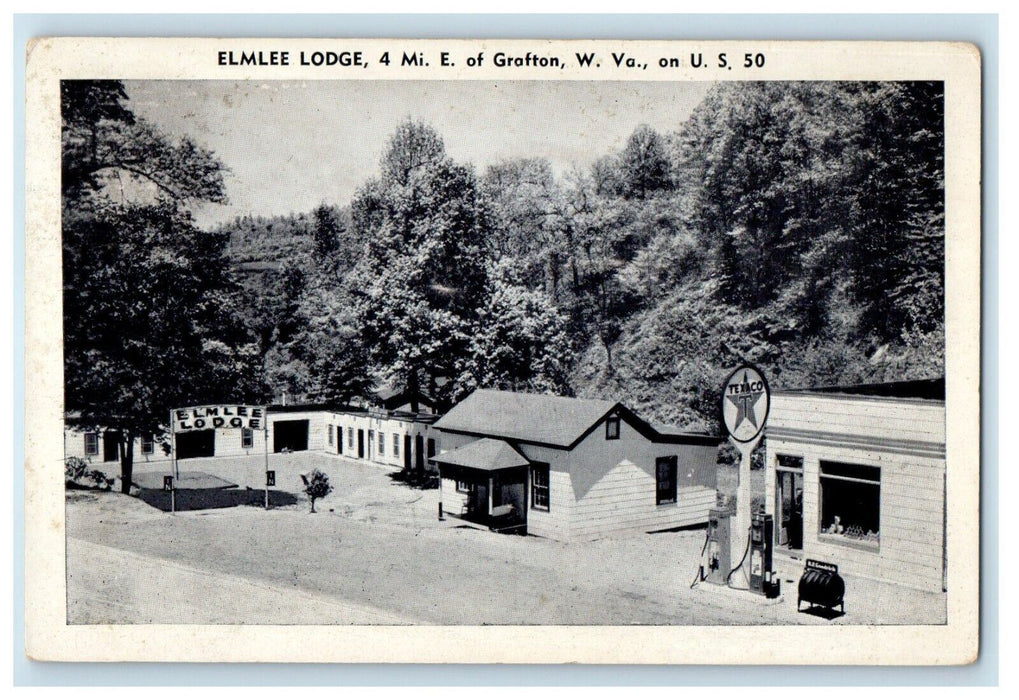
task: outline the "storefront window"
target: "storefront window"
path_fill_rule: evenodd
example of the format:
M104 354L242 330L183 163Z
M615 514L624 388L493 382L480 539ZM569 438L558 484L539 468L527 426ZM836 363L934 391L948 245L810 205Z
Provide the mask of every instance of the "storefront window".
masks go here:
M880 539L880 468L869 466L821 461L820 466L820 501L821 511L820 532L822 536L878 547Z

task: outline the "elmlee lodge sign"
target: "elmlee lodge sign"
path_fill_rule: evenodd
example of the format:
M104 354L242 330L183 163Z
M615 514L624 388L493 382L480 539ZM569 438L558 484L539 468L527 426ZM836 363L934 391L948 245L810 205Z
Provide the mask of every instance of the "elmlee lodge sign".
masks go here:
M184 408L171 410L172 428L174 433L198 430L226 428L239 429L263 430L265 426L265 407L234 405L221 405Z

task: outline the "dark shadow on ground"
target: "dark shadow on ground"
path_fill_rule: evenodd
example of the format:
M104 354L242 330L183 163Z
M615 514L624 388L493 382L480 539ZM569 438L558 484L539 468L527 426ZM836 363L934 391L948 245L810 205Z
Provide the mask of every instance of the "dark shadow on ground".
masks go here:
M821 618L830 621L846 615L842 610L812 605L810 607L800 610L799 612Z
M257 506L264 507L266 493L262 490L246 489L178 489L176 493L176 511L185 511L227 508L241 506ZM141 489L138 498L147 504L165 512L171 512L171 500L169 491L149 489ZM292 493L270 490L269 495L270 507L292 506L299 501Z
M389 473L388 477L396 483L420 490L430 490L439 488L439 480L437 476L426 472L424 473L411 470L402 470Z

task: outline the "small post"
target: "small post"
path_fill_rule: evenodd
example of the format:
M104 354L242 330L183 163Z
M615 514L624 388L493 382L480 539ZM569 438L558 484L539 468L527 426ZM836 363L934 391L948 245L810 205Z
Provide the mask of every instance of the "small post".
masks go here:
M443 502L439 501L438 506L438 520L440 521L444 521L443 508L442 503Z
M274 484L275 481L273 473L272 484L270 484L270 476L268 450L268 420L266 415L265 419L264 430L264 464L266 475L264 501L264 508L268 511L270 507L269 494L269 486Z
M174 482L175 478L179 478L179 474L177 471L176 448L175 439L176 435L173 412L171 409L169 424L171 448L171 476L168 478L170 486L171 514L175 514L175 486ZM164 490L168 479L164 476Z
M171 514L175 514L175 492L174 477L170 475L168 476L164 476L163 485L164 491L168 491L170 495L171 509Z

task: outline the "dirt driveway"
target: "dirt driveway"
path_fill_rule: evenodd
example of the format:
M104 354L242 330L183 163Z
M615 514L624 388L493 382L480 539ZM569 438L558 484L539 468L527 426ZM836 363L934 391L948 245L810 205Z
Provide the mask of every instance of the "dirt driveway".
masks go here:
M436 519L438 491L415 489L393 480L381 468L307 453L304 465L325 467L336 488L313 516L304 501L266 511L253 505L170 514L122 494L70 494L67 509L68 559L68 618L71 623L174 622L309 624L607 624L892 624L940 622L944 615L944 596L911 593L865 580L848 579L847 616L830 621L795 612L795 594L778 602L704 585L691 589L704 536L702 529L571 544L538 538L495 534ZM795 564L784 566L786 576L796 577ZM167 588L174 587L173 599L164 598ZM782 586L794 591L792 578Z

